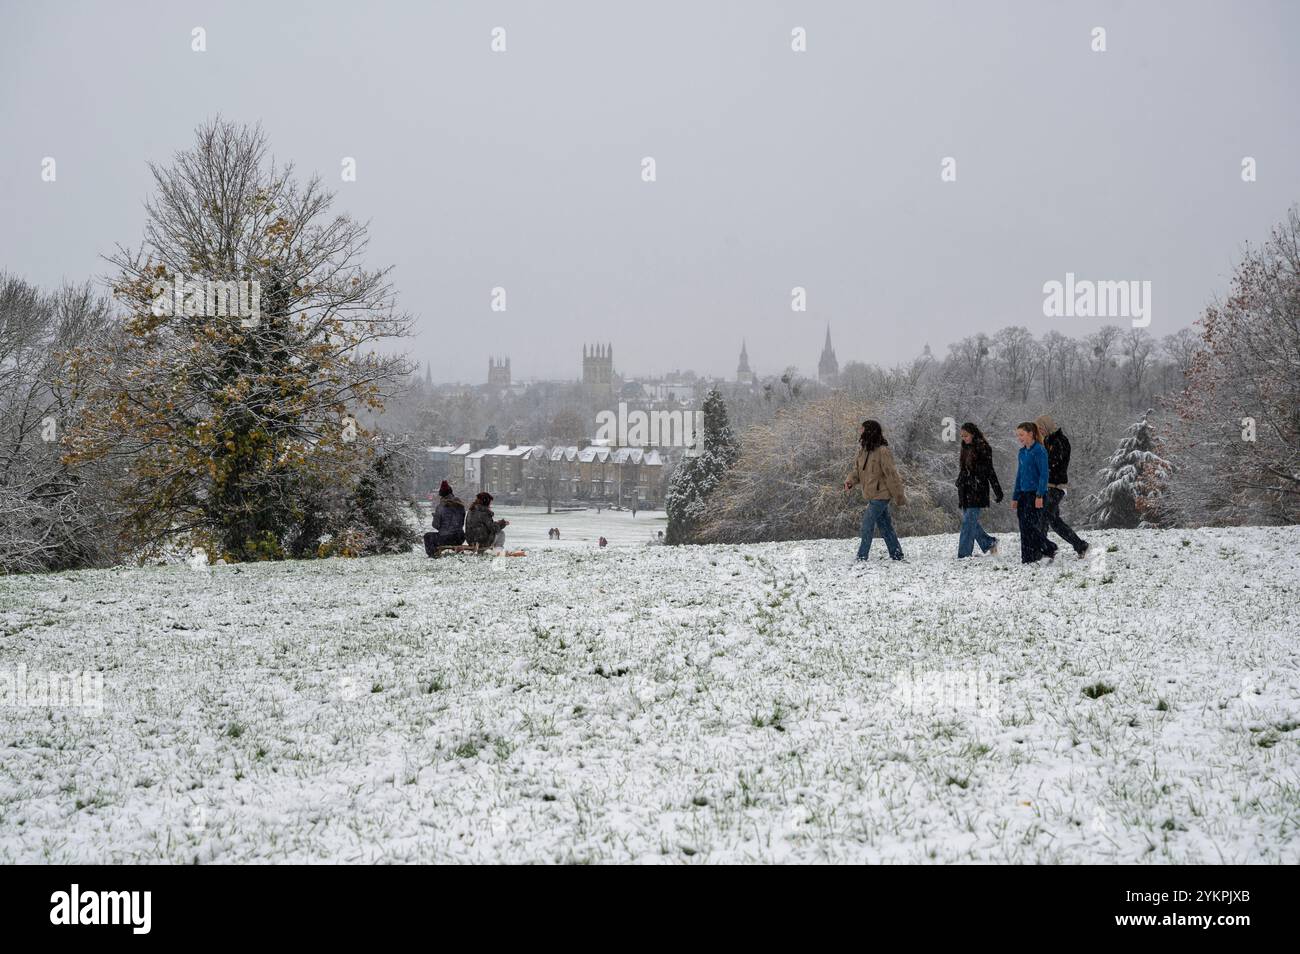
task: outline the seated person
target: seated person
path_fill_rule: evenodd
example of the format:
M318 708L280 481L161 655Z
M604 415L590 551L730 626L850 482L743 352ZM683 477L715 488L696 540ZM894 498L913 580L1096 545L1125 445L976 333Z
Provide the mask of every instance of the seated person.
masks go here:
M504 527L508 525L508 520L496 520L490 506L493 497L484 490L477 495L466 516L464 526L466 542L483 547L503 548L505 544Z
M432 519L433 531L425 534L426 552L433 556L433 548L443 546L457 546L465 543L465 508L463 502L455 496L449 483L443 480L439 490L439 502L434 510Z

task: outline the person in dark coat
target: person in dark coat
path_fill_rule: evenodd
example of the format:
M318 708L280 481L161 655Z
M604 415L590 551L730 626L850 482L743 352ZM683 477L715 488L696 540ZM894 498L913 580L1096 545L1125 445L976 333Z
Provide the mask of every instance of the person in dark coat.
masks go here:
M434 509L432 519L433 530L424 535L426 552L429 556L435 556L435 547L463 545L465 541L464 525L465 519L465 508L463 502L456 497L449 483L443 480L439 489L439 502Z
M1047 494L1044 506L1045 534L1047 529L1054 531L1074 548L1077 558L1085 558L1089 544L1077 535L1060 515L1060 506L1067 494L1068 472L1071 448L1067 437L1049 415L1042 415L1035 420L1048 456L1049 473Z
M1048 457L1040 440L1037 425L1033 422L1023 422L1016 427L1016 437L1021 446L1018 456L1017 474L1011 507L1016 511L1020 530L1022 563L1036 562L1046 556L1049 561L1054 559L1058 547L1047 539L1043 526L1042 511L1048 487Z
M505 544L504 528L509 524L508 520L496 520L490 506L493 497L487 491L478 493L466 516L464 527L466 540L469 544L485 547L502 548Z
M983 530L979 522L980 511L989 506L990 488L999 504L1004 498L993 464L991 447L976 424L968 422L963 424L960 431L961 445L958 477L956 481L960 506L963 514L959 539L958 558L971 557L976 541L984 553L997 554L998 541Z
M464 531L465 507L462 501L456 496L448 482L443 480L439 490L439 502L433 513L433 526L439 537L439 545L459 545L464 543L465 536Z

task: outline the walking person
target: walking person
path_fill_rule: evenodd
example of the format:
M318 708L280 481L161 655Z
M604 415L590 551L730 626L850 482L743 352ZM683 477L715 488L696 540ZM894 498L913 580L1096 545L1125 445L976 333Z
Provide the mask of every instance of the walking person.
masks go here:
M1016 511L1020 530L1022 563L1036 562L1045 556L1049 561L1054 559L1057 548L1045 535L1042 516L1048 480L1048 461L1046 451L1039 439L1037 425L1032 422L1023 422L1016 427L1016 437L1021 446L1018 456L1018 466L1011 507Z
M961 445L959 461L959 474L956 482L962 518L957 555L959 559L971 557L975 543L979 544L982 552L997 555L999 542L981 527L979 520L981 510L988 507L991 487L996 502L1000 503L1004 496L994 468L991 448L983 434L975 424L968 422L962 425L960 432Z
M1084 559L1090 545L1077 535L1060 515L1060 505L1067 494L1068 472L1071 450L1068 438L1049 415L1043 415L1035 419L1048 457L1049 474L1047 495L1044 507L1045 530L1050 529L1072 546L1078 559Z
M894 528L890 513L890 503L901 507L906 501L901 480L890 448L879 423L874 420L866 420L860 427L860 445L856 455L853 473L845 480L844 489L849 490L860 485L863 498L868 505L861 524L861 540L856 559L863 562L868 559L874 532L878 528L892 559L899 562L905 558Z

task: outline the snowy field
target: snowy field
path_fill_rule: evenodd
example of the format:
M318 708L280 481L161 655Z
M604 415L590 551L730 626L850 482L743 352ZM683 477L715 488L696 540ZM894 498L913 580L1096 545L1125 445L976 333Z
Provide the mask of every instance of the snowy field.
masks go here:
M666 514L661 510L639 510L634 518L630 510L589 509L559 510L547 515L544 507L517 507L493 506L493 512L498 519L508 519L507 543L510 548L523 548L530 552L537 549L595 549L602 534L611 548L641 547L652 540L657 532L667 530ZM428 530L431 524L431 507L425 505L421 529ZM561 529L560 541L549 540L546 532L553 527Z
M1016 538L1005 536L1003 557L954 561L955 535L904 540L909 562L852 564L853 540L735 548L540 548L521 559L404 557L193 569L184 565L0 579L0 673L101 672L102 710L7 705L0 724L0 862L787 861L1217 863L1300 861L1300 528L1093 533L1098 559L1022 568L1011 556Z

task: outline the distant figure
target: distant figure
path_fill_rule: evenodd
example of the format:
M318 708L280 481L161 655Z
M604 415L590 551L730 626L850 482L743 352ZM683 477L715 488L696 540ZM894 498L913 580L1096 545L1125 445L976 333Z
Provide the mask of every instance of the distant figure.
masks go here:
M493 497L487 491L478 493L466 516L464 529L466 541L470 544L482 547L502 548L505 544L504 528L509 524L508 520L496 520L490 506Z
M975 424L968 422L962 425L960 432L961 444L959 462L959 473L956 483L960 507L963 513L957 553L958 559L970 557L977 542L983 552L997 555L999 542L980 527L979 518L981 509L989 507L990 486L998 504L1003 500L1003 492L994 469L991 448L981 431Z
M608 544L606 537L600 536L598 543L599 548L606 548Z
M906 501L903 487L893 456L879 422L867 419L860 427L860 446L856 455L853 472L844 482L845 491L860 485L863 498L868 505L861 524L861 539L856 559L863 562L868 559L874 532L878 526L893 561L904 560L904 554L896 534L890 514L890 503L901 507Z
M554 531L556 540L561 540L561 533L560 528L556 527Z
M1040 441L1037 425L1033 422L1021 422L1014 433L1020 445L1017 473L1011 507L1016 511L1020 530L1022 563L1036 562L1045 557L1049 562L1054 560L1058 547L1047 539L1043 525L1044 500L1048 489L1049 465L1047 453Z
M635 520L637 513L637 507L636 503L633 503L631 508L632 516Z
M555 540L555 528L548 528L548 539Z
M662 542L664 538L664 531L661 530L657 532L657 539Z
M442 546L457 546L465 543L465 508L463 502L456 497L449 483L444 479L438 491L439 501L433 512L432 520L433 530L423 536L427 555L432 556L436 555L436 548Z
M1047 414L1034 419L1048 457L1048 490L1044 505L1044 536L1049 528L1071 545L1080 559L1086 556L1089 544L1077 535L1060 515L1060 506L1067 493L1068 467L1071 451L1070 444L1064 433Z

